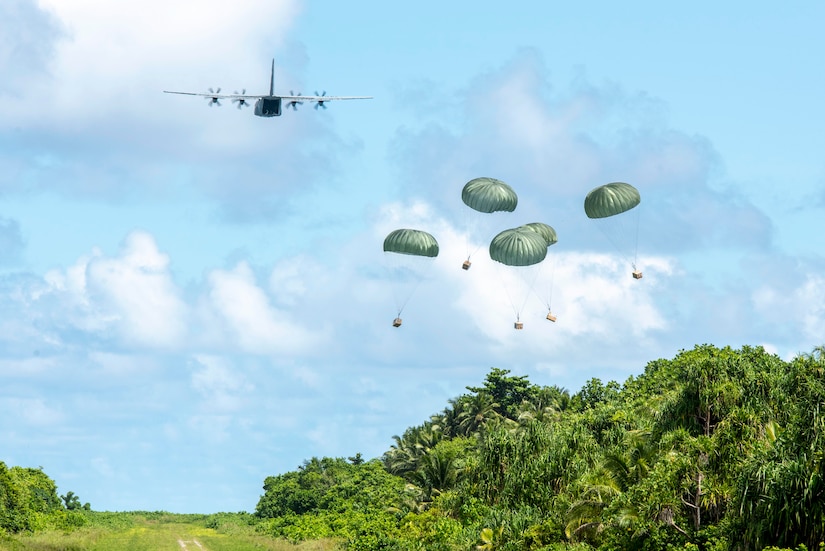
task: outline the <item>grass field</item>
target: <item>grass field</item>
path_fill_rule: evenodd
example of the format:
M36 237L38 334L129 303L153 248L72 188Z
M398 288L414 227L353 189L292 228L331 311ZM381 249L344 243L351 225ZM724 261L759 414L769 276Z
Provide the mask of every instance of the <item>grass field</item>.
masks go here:
M296 545L259 534L238 515L205 516L201 515L178 515L167 513L91 513L87 525L68 532L60 531L47 531L11 536L0 536L0 550L5 551L240 551L253 550L276 551L332 551L338 548L336 542L329 540L306 542Z

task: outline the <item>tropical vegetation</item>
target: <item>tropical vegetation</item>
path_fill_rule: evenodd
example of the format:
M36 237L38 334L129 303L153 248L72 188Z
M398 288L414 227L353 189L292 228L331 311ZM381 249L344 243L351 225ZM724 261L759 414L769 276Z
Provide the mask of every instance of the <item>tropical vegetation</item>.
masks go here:
M295 543L325 541L351 550L709 550L825 550L825 346L786 361L760 347L729 348L701 345L670 358L651 361L640 375L620 383L591 379L576 394L555 386L540 386L505 369L492 368L480 386L471 386L429 419L398 434L382 457L367 461L359 454L349 458L310 458L295 471L267 478L255 512L242 520L263 536ZM70 530L72 515L91 516L94 512L68 508L58 498L53 483L39 470L0 466L0 528L8 533L39 530L50 522ZM236 517L211 517L216 528Z

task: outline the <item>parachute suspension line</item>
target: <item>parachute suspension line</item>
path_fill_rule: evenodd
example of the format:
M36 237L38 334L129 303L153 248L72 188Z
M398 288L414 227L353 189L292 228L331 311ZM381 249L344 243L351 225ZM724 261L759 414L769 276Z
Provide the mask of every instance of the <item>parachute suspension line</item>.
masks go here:
M511 285L507 281L506 267L496 265L496 270L499 280L500 285L504 291L507 298L516 317L516 323L520 323L520 316L521 312L525 311L527 304L532 294L537 294L535 286L541 266L537 265L518 268L525 271L512 275L513 279L517 280L515 287L511 289Z
M554 284L554 280L556 268L556 264L555 259L549 261L551 265L550 272L549 284L546 296L540 295L536 292L537 297L547 308L550 313L552 310L552 299ZM548 263L548 260L543 261Z
M536 297L547 309L546 319L555 322L557 318L552 312L552 298L554 286L554 282L556 267L556 259L542 261L542 264L549 262L551 263L549 282L545 292L539 292L535 287L539 285L532 287L531 291ZM542 274L542 273L536 274L539 278ZM540 270L544 270L543 265Z
M607 218L597 221L598 228L603 235L608 239L616 253L626 262L632 266L635 272L636 257L638 246L638 211L635 215L630 215L622 219L617 220L612 218ZM636 219L635 229L631 219Z
M422 279L420 276L414 283L412 287L405 293L400 293L395 290L394 291L396 306L398 309L398 317L400 317L402 312L406 307L417 289L422 284ZM428 274L429 270L424 270L422 277Z
M634 273L638 271L637 267L638 253L638 243L640 223L640 209L636 209L635 224L634 247L634 254L633 259L632 266Z
M472 214L471 209L462 209L464 218L465 241L466 257L462 266L466 271L470 268L472 258L483 248L485 248L492 235L486 235L485 228L485 224ZM473 236L478 238L477 244L473 245ZM485 235L479 235L485 232ZM488 225L490 221L486 221Z
M541 263L533 266L527 267L526 271L522 274L522 279L526 286L526 291L524 295L524 299L521 305L519 312L525 310L531 294L535 293L535 286L539 273L541 270Z
M480 221L474 218L469 214L465 212L465 229L466 227L465 240L466 255L465 264L465 270L469 269L471 263L471 259L477 255L482 248L486 248L492 238L499 230L492 229L491 221ZM477 244L474 247L472 242L473 236L478 238Z
M496 265L495 270L499 280L499 285L504 291L516 317L516 321L519 322L520 312L512 295L510 291L509 285L507 283L505 274L503 266Z
M470 217L468 212L464 209L462 209L464 236L466 255L466 262L470 263L470 259L473 253L471 250L471 245L470 238L471 240L470 221Z
M512 308L518 320L520 314L515 302L512 297L510 291L509 287L506 282L505 277L500 271L499 274L500 283L506 294Z

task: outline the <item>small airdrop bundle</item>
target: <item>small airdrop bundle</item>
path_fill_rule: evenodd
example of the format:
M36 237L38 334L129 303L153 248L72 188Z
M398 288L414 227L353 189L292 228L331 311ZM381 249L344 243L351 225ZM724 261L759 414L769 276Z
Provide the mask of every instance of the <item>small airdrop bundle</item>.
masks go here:
M514 324L514 329L518 330L522 330L523 328L523 323L518 321L517 320Z
M397 328L398 326L399 328L402 324L402 319L399 317L398 317L394 319L392 325Z
M462 269L465 270L469 270L471 263L469 260L465 260L462 265Z
M638 270L634 270L632 273L633 278L636 279L640 279L643 277L642 272Z
M556 322L557 318L557 317L550 312L547 313L546 319L552 322Z

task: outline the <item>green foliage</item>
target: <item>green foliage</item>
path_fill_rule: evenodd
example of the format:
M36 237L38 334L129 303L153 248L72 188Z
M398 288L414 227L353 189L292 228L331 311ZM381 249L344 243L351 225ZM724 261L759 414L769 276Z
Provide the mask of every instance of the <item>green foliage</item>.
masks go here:
M738 549L745 533L746 545L757 549L772 544L819 544L825 528L825 495L821 473L825 471L822 408L825 392L822 382L823 349L788 363L754 346L736 350L703 345L679 353L673 360L650 361L643 374L622 384L591 379L573 398L557 387L535 387L524 377L511 377L508 370L493 369L481 387L466 387L473 393L450 401L450 406L422 426L409 429L383 458L386 467L421 488L424 495L439 485L427 483L426 469L440 463L440 451L457 435L475 436L477 445L449 458L455 462L465 458L465 474L450 484L450 492L430 506L461 522L466 531L476 531L471 545L486 548L540 549L577 541L604 549ZM533 510L531 518L518 520L513 511ZM468 515L462 512L468 502L480 514ZM485 528L492 539L478 539Z
M57 495L56 484L40 469L17 467L8 468L4 463L0 461L0 532L16 533L23 531L32 531L48 525L50 516L62 511L60 500Z
M572 397L571 402L571 408L577 411L581 411L594 408L599 404L609 402L616 399L618 397L620 386L614 381L610 381L607 385L603 385L600 379L596 378L591 378L581 390Z
M758 547L767 544L791 547L801 545L815 549L825 538L825 410L825 358L819 348L811 355L801 356L790 362L784 378L780 382L784 394L795 397L782 412L777 412L777 422L782 429L778 436L771 430L766 430L760 446L746 461L737 485L737 496L740 524L744 529L744 542Z
M223 514L185 518L162 512L135 513L135 517L83 511L72 491L58 499L53 482L39 470L0 467L0 525L5 532L34 531L134 530L141 523L197 523L204 529L243 539L253 533L263 548L277 541L317 542L317 549L428 551L486 550L513 551L587 550L784 551L825 548L825 347L787 362L756 347L735 349L703 345L678 353L672 360L652 360L642 373L621 385L592 378L573 396L557 386L539 387L505 369L493 368L481 385L450 401L445 409L399 435L381 460L365 461L363 457L309 459L295 471L267 478L255 514ZM221 549L219 540L212 540L205 548Z
M537 388L529 382L527 376L508 376L509 370L496 368L492 368L485 380L483 387L466 387L476 395L488 394L496 405L494 409L499 415L512 419L516 419L518 406L528 399L536 392Z
M82 509L87 511L91 510L90 504L88 503L81 505L79 497L69 490L66 495L60 496L64 503L66 510L78 510Z
M260 498L255 515L266 520L259 525L260 530L270 535L296 541L326 538L344 539L350 549L368 549L367 543L386 537L391 537L397 532L398 522L396 512L407 496L403 479L388 473L380 462L375 460L361 463L348 462L342 458L313 458L302 465L297 471L266 479L264 486L265 494Z

